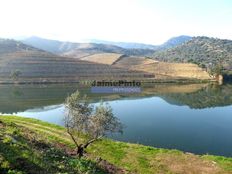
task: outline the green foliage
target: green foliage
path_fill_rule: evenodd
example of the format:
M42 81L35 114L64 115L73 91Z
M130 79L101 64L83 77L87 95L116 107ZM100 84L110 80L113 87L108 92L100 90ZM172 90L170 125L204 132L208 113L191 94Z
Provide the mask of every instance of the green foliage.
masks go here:
M164 61L177 62L187 62L197 64L201 66L203 68L207 68L213 73L217 73L215 74L221 73L222 68L223 69L228 70L232 70L232 41L230 40L226 40L204 37L194 37L194 38L187 42L176 47L160 51L158 51L153 54L153 58ZM220 63L221 65L220 69L217 68Z
M117 117L115 117L110 106L106 104L106 105L102 103L94 108L89 102L86 96L81 96L78 90L71 95L67 98L65 102L65 106L67 114L66 114L64 119L65 123L65 127L67 128L67 132L71 137L77 148L77 153L79 156L83 156L84 151L89 145L98 140L107 134L117 132L122 132L123 127ZM79 141L84 134L85 140L84 142Z
M223 66L219 63L217 64L211 68L211 74L218 75L222 74L223 68Z
M17 80L21 74L22 74L20 70L15 70L11 72L10 76L13 80Z

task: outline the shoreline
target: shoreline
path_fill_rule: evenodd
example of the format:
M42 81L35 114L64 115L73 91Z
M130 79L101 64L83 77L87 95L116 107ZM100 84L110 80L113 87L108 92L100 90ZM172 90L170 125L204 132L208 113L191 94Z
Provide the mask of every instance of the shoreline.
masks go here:
M139 144L128 143L105 138L95 143L86 150L89 155L91 160L93 160L99 157L113 165L126 170L133 173L153 173L155 170L157 173L162 172L186 173L187 170L192 170L198 173L202 172L215 173L228 173L232 172L232 157L228 157L205 154L206 155L198 155L173 149L156 148ZM65 133L65 128L60 126L45 122L35 119L30 118L26 118L18 116L0 116L0 121L8 123L11 125L19 126L20 128L29 130L34 131L39 134L46 137L47 140L63 144L62 146L74 147L72 142L69 137ZM171 166L178 166L178 170ZM190 168L193 166L194 164L194 168Z
M204 83L217 82L217 80L213 79L182 79L184 78L176 79L101 79L96 79L98 78L91 80L93 79L80 79L76 80L70 79L72 80L66 79L68 80L60 79L56 80L52 79L46 79L40 80L42 79L34 80L21 80L13 81L8 79L6 80L2 80L0 77L0 84L69 84L73 83L86 84L90 84L95 81L98 80L98 81L101 80L116 81L122 80L127 81L138 81L142 83L150 83L154 84L159 83L181 83L185 84L190 83Z

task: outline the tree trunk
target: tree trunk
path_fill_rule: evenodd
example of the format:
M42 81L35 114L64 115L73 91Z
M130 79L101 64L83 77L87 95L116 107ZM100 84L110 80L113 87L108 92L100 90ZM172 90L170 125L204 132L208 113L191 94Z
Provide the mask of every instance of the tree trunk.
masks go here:
M81 145L77 147L77 154L79 158L82 157L83 157L84 153L84 147Z

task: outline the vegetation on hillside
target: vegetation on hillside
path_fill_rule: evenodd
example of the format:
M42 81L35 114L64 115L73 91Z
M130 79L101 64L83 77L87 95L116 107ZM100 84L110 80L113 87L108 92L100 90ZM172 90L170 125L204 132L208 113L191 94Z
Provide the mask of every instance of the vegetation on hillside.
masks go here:
M155 52L153 56L152 57L156 59L161 61L178 62L186 62L198 64L201 67L206 69L213 74L218 73L222 71L225 73L232 71L232 41L230 40L226 40L213 38L203 37L194 37L189 41L185 43L169 49L161 51Z
M72 141L66 133L65 128L37 120L33 119L11 116L0 116L0 150L0 169L1 173L15 173L19 174L24 173L53 173L89 173L144 173L148 174L159 173L172 173L187 174L194 173L217 174L228 174L232 172L232 159L224 157L207 155L200 156L175 150L160 149L141 145L119 142L106 139L97 142L86 151L88 155L84 158L79 159L73 155L72 150L75 147Z
M96 162L86 159L79 159L74 157L70 155L62 148L62 144L55 141L55 137L46 138L43 134L39 133L24 126L19 125L10 120L0 118L0 173L3 174L50 174L67 173L71 174L82 173L107 173L104 170L97 166ZM54 138L54 140L51 139Z
M183 35L179 36L171 38L161 45L160 44L159 49L156 50L160 50L174 47L182 44L192 39L192 37L190 36Z

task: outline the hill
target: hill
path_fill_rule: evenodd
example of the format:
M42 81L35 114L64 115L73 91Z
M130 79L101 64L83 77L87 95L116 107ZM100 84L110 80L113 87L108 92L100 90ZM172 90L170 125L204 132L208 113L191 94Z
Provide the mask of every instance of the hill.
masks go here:
M71 139L63 127L33 119L9 116L0 116L0 146L1 150L0 157L0 173L31 173L35 174L44 173L101 173L113 173L117 174L130 173L144 173L148 174L157 173L172 173L187 174L194 173L217 174L229 174L232 170L232 159L220 156L204 155L195 155L190 153L186 153L176 150L171 150L121 142L105 139L96 142L87 148L87 154L85 158L78 159L74 154L74 145Z
M161 45L159 45L159 50L161 49L165 49L174 47L182 44L192 39L192 37L190 36L182 35L180 36L179 36L171 38Z
M131 71L126 69L114 67L107 65L90 62L77 59L58 56L32 47L16 41L10 40L1 40L0 45L0 82L2 83L21 82L19 83L30 82L41 82L45 83L54 82L76 82L80 80L93 80L106 78L109 79L140 79L145 77L147 73L140 72L136 71Z
M125 68L127 67L131 70L135 70L142 71L149 73L155 74L157 80L158 79L199 79L203 80L208 79L212 79L208 73L201 68L194 64L188 63L172 63L156 61L155 60L144 57L122 57L122 58L115 62L113 66Z
M0 37L0 53L1 55L8 54L14 52L19 52L23 50L24 51L33 51L38 52L39 50L42 54L42 50L40 50L37 48L32 47L21 43L21 42L9 39L1 39Z
M155 50L149 49L138 48L126 49L109 43L105 44L101 43L82 43L64 42L53 40L46 39L33 36L20 41L26 44L46 51L64 56L78 58L94 54L101 53L114 53L132 55L152 55L154 51Z
M156 59L161 61L176 62L188 62L197 64L204 68L206 68L211 71L215 71L215 68L217 68L217 66L221 65L224 72L232 71L232 41L230 40L225 40L213 38L203 37L195 37L190 40L189 41L177 46L176 47L161 51L155 52L152 57Z
M117 46L128 49L150 49L155 51L158 50L165 49L169 48L174 47L183 43L190 40L193 37L185 35L181 35L176 37L171 38L162 44L158 45L146 44L141 43L127 42L117 42L101 40L94 39L90 40L90 42L104 44L116 45Z
M89 41L93 43L108 44L117 46L127 49L151 49L155 50L159 47L154 45L148 44L139 43L129 42L117 42L109 41L94 39L93 39Z
M83 57L80 59L83 60L92 62L106 64L111 65L119 59L124 56L123 54L111 53L102 53L98 54L94 54L89 56Z

